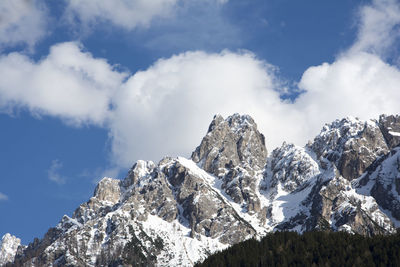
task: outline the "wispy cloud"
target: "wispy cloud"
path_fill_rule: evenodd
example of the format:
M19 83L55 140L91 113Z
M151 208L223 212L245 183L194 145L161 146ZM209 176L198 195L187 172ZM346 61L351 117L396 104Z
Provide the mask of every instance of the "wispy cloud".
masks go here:
M357 39L349 51L351 53L359 52L360 51L377 54L384 57L388 52L393 49L393 45L400 36L400 31L399 27L400 21L400 2L397 0L373 0L371 4L363 6L359 9L359 30Z
M8 200L8 196L0 192L0 201L7 201Z
M66 178L59 174L59 170L62 168L63 164L57 159L55 160L53 160L50 167L47 171L48 175L48 179L58 184L65 184Z
M99 167L93 170L85 169L78 175L80 177L87 178L91 180L94 184L97 184L102 178L106 177L113 178L117 178L121 170L119 167L113 167L108 168L100 167Z
M67 1L67 6L65 16L71 22L78 23L79 26L84 28L93 27L100 23L107 23L128 30L132 30L138 27L149 27L152 21L158 18L166 18L173 17L181 5L185 5L188 0L154 0L150 1L146 0L133 0L129 1L121 0L115 0L111 1L105 0L90 1L84 0L75 0L73 1ZM227 2L227 0L208 0L205 2L215 2L219 4L223 4Z
M0 3L0 14L1 18L0 25L0 47L22 44L27 44L29 48L33 48L34 44L46 35L46 32L48 16L45 5L41 1L35 0L28 1L24 0L2 0Z

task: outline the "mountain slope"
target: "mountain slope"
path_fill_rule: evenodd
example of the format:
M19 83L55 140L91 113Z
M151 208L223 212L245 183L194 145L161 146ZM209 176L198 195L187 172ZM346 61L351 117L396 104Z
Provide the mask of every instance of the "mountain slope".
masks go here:
M180 158L165 158L156 164L150 161L139 161L135 163L124 180L105 178L99 182L91 199L79 206L71 217L65 215L57 226L50 229L42 239L37 239L26 247L15 251L14 266L37 266L52 265L75 266L124 265L135 264L141 266L168 266L175 265L190 266L217 251L252 237L260 238L273 230L294 230L300 232L321 229L352 232L369 236L394 233L400 219L400 166L400 152L397 146L400 141L400 118L396 116L381 116L378 121L364 121L354 118L347 118L325 125L319 135L304 148L285 143L267 155L264 136L258 131L256 123L250 116L235 114L225 119L218 115L212 121L205 137L193 153L191 159Z

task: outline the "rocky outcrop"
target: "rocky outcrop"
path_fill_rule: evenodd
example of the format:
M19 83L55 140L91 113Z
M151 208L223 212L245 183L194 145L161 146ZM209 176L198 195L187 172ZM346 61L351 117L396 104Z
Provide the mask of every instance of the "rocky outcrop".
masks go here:
M197 163L205 170L217 176L225 173L225 168L237 166L248 167L254 169L262 169L265 165L267 154L267 150L265 146L265 137L258 131L257 126L253 119L247 115L240 116L239 114L235 114L224 120L221 115L216 115L210 125L207 133L200 145L192 154L192 160Z
M253 236L256 232L251 225L241 218L235 210L224 197L210 186L210 176L202 170L198 169L194 166L188 168L187 166L191 164L190 161L182 159L175 162L165 170L169 174L168 179L173 188L174 195L178 204L183 210L181 216L186 219L191 230L191 236L194 237L198 234L213 238L219 238L220 242L225 243L236 243L244 239L248 236Z
M349 117L341 120L337 120L330 124L325 125L320 134L315 138L313 143L309 146L317 155L319 159L324 158L334 163L342 176L349 180L352 180L358 177L374 162L376 158L389 152L389 149L377 122L372 120L366 121L362 121L358 119Z
M265 137L258 131L257 126L253 119L247 115L234 114L225 120L220 115L216 115L210 125L207 133L200 145L192 154L192 160L197 163L206 171L215 175L222 181L222 189L231 197L234 202L244 206L249 212L256 213L260 213L262 218L266 211L261 211L261 204L256 192L259 181L262 175L261 173L265 165L267 157L267 150L265 146Z
M396 219L400 221L400 147L396 147L387 155L386 155L382 161L373 172L369 172L364 178L364 183L367 183L367 186L372 186L371 194L376 200L379 205L385 210L389 211L392 216Z
M379 118L379 126L385 139L388 146L391 149L399 145L400 143L400 116L398 115L391 115L389 116L385 115L381 115Z
M290 144L284 143L281 147L276 149L272 152L270 165L271 175L270 182L267 187L276 188L279 183L283 189L288 192L292 192L299 188L306 182L320 173L319 167L317 163L306 149Z
M0 242L0 266L2 266L9 262L13 262L19 246L21 245L21 240L18 238L8 233L6 233L2 238Z

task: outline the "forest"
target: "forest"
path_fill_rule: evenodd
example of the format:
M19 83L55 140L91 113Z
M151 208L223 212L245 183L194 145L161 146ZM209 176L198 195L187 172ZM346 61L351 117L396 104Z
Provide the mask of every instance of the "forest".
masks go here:
M203 262L195 265L197 267L211 266L215 267L222 266L240 267L249 266L338 266L400 266L400 232L398 228L397 234L368 237L360 235L343 232L314 231L301 234L294 232L280 232L270 233L259 241L255 239L251 239L237 244L225 250L212 255Z

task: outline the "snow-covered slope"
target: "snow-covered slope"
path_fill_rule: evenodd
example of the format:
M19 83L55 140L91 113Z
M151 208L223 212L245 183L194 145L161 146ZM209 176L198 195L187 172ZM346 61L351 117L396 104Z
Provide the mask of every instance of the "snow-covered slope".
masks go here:
M190 266L218 250L252 237L260 238L272 230L293 230L301 232L316 229L341 230L368 235L393 233L399 225L400 215L400 151L397 146L400 141L396 133L400 131L400 119L396 116L381 116L379 121L362 121L355 118L348 118L326 125L313 142L304 147L285 143L268 155L265 145L265 139L250 116L235 114L225 119L218 115L214 117L206 135L193 153L191 159L181 158L164 158L157 164L150 161L137 161L124 180L105 178L100 181L89 201L80 205L71 217L65 215L57 226L50 229L42 239L36 240L25 248L11 250L11 259L16 252L15 264L26 266L77 266L124 265L135 264L139 266Z

